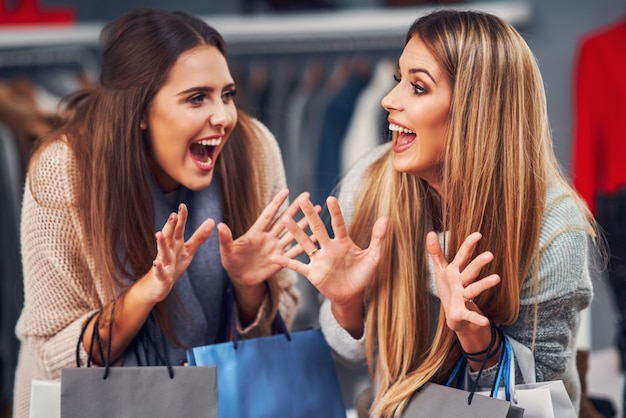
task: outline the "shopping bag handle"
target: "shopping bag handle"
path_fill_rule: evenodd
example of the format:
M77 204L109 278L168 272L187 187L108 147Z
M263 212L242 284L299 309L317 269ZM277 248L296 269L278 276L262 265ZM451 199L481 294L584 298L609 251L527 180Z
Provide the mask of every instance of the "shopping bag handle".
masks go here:
M227 321L227 327L228 331L232 337L232 341L236 350L238 347L238 337L236 329L235 312L234 289L232 282L229 279L227 288L228 298ZM278 309L272 323L272 330L273 334L284 334L287 340L291 343L292 337ZM273 298L268 282L264 281L269 300L270 305L273 306Z
M96 317L93 325L92 336L88 352L87 363L86 367L91 367L91 363L94 344L97 343L98 348L101 359L104 359L104 371L103 380L106 380L109 374L111 362L111 344L113 325L113 321L115 306L115 300L111 307L111 315L108 326L109 336L107 343L107 351L105 357L102 347L100 336L98 331L99 327L99 322L101 315L101 310L97 311L88 318L82 328L79 337L76 347L76 367L80 369L80 346L87 328L92 319ZM170 379L174 379L174 370L169 361L165 348L165 344L159 331L157 325L156 340L156 344L148 334L148 336L155 347L160 360L166 365ZM152 311L147 321L155 319ZM162 346L165 353L163 356L158 346Z
M514 392L514 382L511 385L511 378L514 381L515 375L512 350L510 342L502 330L491 323L492 333L498 333L500 340L498 345L499 351L498 364L498 368L491 391L490 397L496 397L502 377L504 380L505 396L507 401L511 401L511 397L517 404L517 398ZM462 354L454 367L446 383L446 386L452 386L456 378L456 388L464 386L465 371L467 367L467 358ZM471 405L472 400L477 389L487 358L486 356L482 363L477 376L469 392L468 399L468 405ZM486 351L486 353L491 353L492 345ZM492 336L492 342L496 340Z
M99 325L99 319L100 311L96 311L96 312L89 316L85 323L81 329L77 343L75 352L76 366L78 368L80 368L80 347L85 333L89 324L93 318L97 316L96 320L94 324L90 346L88 351L87 366L85 367L90 367L93 352L93 348L95 340L95 335ZM104 357L100 346L99 346L101 357Z

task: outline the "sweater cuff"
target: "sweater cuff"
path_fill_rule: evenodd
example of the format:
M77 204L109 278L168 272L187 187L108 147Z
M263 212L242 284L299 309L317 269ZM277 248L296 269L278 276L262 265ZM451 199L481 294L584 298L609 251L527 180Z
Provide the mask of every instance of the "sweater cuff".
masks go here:
M338 356L347 363L353 365L359 365L366 361L365 341L366 335L364 325L364 333L360 338L356 339L338 323L331 310L331 302L328 300L324 300L320 309L320 324L322 332L329 345Z
M243 339L252 338L268 335L271 333L271 322L269 319L269 313L272 308L268 294L266 294L263 299L256 316L255 320L245 328L242 325L239 316L239 311L237 308L237 302L235 302L235 311L236 329L239 337Z

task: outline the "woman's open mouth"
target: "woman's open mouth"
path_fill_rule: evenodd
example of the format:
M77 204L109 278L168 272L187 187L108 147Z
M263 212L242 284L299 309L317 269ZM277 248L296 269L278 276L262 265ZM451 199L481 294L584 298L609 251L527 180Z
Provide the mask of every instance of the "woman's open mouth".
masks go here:
M199 169L205 171L209 171L213 169L214 165L215 155L217 147L222 143L222 137L215 139L205 139L199 140L191 144L189 151L192 159Z
M391 123L389 125L389 131L394 131L398 133L393 145L393 148L396 153L399 153L411 147L416 138L415 132L408 129L404 127Z

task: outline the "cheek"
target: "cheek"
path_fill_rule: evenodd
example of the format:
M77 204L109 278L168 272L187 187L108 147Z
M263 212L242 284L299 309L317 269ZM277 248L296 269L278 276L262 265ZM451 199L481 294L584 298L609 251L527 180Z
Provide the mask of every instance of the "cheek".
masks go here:
M235 127L238 121L237 113L237 109L235 105L233 104L229 110L229 114L231 122L231 129Z

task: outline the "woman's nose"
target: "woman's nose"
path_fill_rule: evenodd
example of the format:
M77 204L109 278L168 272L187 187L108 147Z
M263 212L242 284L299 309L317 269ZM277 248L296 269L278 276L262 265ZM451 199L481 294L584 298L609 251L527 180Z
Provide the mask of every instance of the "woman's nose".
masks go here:
M381 101L381 105L387 112L391 112L392 110L396 110L400 107L399 106L397 102L397 96L395 93L397 86L394 87L394 88L385 95Z
M223 106L217 106L209 116L209 122L211 125L218 126L226 125L230 120L230 116L228 110Z

